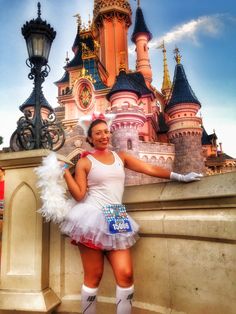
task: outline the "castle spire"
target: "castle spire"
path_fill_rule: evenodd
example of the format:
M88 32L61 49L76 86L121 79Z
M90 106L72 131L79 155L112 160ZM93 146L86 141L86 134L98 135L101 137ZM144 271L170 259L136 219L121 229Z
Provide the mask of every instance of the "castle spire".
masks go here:
M147 26L145 22L145 21L142 10L140 6L138 6L136 12L135 24L134 29L131 40L135 43L136 47L137 58L136 63L136 70L142 73L143 76L148 87L150 87L152 80L152 71L150 63L148 44L148 42L152 39L152 35Z
M131 39L135 44L136 42L136 37L141 33L145 33L147 36L149 41L152 39L152 35L147 26L144 18L142 10L140 6L140 2L138 2L138 6L136 11L135 24L133 33Z
M80 14L77 14L73 16L76 17L77 21L77 32L72 48L72 52L73 50L74 54L76 54L79 48L80 38L80 31L81 25L82 21L81 23L81 18Z
M176 64L174 77L172 90L172 94L170 99L168 102L166 107L172 107L179 104L186 103L190 103L197 104L201 106L199 101L196 96L191 87L186 76L185 71L183 65L179 62L181 62L181 56L177 47L174 51L177 64Z
M164 40L163 39L163 43L157 48L162 48L163 56L163 66L164 70L163 77L162 89L161 90L164 96L166 102L168 99L171 91L172 85L169 74L168 66L167 62L166 51Z

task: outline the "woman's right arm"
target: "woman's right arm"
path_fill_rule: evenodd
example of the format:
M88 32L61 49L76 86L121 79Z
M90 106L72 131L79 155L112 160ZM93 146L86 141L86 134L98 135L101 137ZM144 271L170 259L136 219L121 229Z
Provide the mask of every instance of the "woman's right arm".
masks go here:
M72 176L69 170L70 169L65 169L64 177L68 187L68 189L73 197L76 201L81 201L84 197L86 193L87 189L87 175L90 166L87 158L82 158L77 162L75 170L75 177Z

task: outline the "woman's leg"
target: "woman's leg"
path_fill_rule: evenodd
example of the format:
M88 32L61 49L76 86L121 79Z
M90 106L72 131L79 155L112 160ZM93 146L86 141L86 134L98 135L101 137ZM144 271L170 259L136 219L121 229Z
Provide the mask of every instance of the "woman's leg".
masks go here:
M107 252L107 257L111 265L116 279L117 285L116 292L117 314L130 314L132 307L132 301L134 289L133 280L133 269L131 251L128 249L124 250L120 250L112 251Z
M84 272L84 283L82 287L81 293L82 313L85 314L96 314L96 296L99 284L102 277L104 264L104 255L103 251L90 248L80 244L79 246Z

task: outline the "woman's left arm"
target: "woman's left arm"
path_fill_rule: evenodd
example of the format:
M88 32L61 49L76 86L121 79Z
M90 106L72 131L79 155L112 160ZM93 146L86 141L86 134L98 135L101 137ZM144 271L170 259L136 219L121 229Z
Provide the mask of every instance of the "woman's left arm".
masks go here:
M170 179L170 174L172 173L168 170L164 168L154 165L150 164L136 158L135 157L124 152L119 152L118 154L119 156L123 161L125 167L131 170L149 175L150 176L168 179Z

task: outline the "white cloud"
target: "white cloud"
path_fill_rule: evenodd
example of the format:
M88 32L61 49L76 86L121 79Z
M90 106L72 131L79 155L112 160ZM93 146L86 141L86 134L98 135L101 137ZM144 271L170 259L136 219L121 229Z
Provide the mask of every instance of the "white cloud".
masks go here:
M227 16L223 14L216 14L214 15L206 16L202 16L196 19L194 19L180 25L178 25L173 28L168 32L162 36L153 39L149 44L149 48L155 48L159 46L164 40L166 44L175 43L183 41L191 41L195 45L200 45L200 39L199 39L201 35L210 36L212 37L220 34L224 25L224 19ZM129 48L129 52L131 55L135 53L135 45L131 45Z
M205 16L199 17L181 25L176 26L166 34L159 38L155 38L149 47L156 47L160 42L165 41L165 43L172 43L181 42L183 39L186 43L187 40L191 41L194 45L199 45L200 43L199 37L202 35L214 37L221 33L224 24L223 22L224 14L216 14L218 15Z

